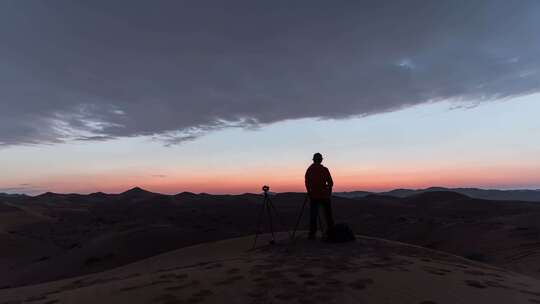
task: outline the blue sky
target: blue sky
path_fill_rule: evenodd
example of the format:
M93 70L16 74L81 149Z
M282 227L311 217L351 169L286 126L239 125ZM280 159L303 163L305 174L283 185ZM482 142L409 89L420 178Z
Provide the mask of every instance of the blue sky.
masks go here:
M100 0L88 1L28 1L0 0L0 191L35 193L51 190L61 192L121 191L136 185L167 193L182 191L232 193L258 190L262 183L270 183L276 191L302 190L302 175L314 152L323 152L336 180L336 190L384 190L397 187L464 186L503 188L540 188L538 164L538 101L540 82L540 0L423 1L364 0L331 2L322 0L274 1L231 0L169 1Z
M184 191L227 193L255 192L261 184L268 183L283 191L302 191L303 173L313 153L319 151L325 155L325 163L331 170L336 181L336 190L383 190L402 187L453 186L496 188L540 188L540 142L535 140L540 132L540 120L535 118L540 111L539 95L531 95L487 103L440 102L415 106L397 111L347 119L309 119L289 120L252 129L233 128L212 132L196 139L169 146L151 136L118 139L104 142L80 142L50 145L17 146L0 149L0 165L3 170L0 180L1 188L15 188L10 191L35 193L47 190L66 192L120 191L138 185L157 191L172 193Z

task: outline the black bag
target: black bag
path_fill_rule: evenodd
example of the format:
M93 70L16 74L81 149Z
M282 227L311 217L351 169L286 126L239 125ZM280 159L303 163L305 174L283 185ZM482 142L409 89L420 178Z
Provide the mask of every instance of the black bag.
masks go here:
M354 232L351 229L347 224L343 223L339 223L332 226L334 227L329 227L327 233L327 241L333 243L341 243L355 241L356 239Z

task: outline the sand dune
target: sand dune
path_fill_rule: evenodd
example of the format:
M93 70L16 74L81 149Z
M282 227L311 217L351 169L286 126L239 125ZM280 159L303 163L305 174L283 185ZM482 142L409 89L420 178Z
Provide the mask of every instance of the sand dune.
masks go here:
M0 205L0 288L19 287L109 270L162 253L192 245L249 235L254 232L261 196L252 194L233 196L183 193L173 196L160 195L135 189L121 194L48 194L36 197L7 198ZM355 232L374 237L409 243L458 255L534 277L539 278L540 248L538 241L540 234L540 203L483 201L445 192L422 194L405 199L375 195L360 199L334 198L336 221L349 223ZM302 193L285 193L272 196L283 223L277 228L281 230L292 229L304 198ZM300 227L307 227L307 215Z
M286 235L280 235L282 241L275 246L263 246L251 251L252 237L238 238L193 246L163 254L112 270L96 274L37 285L0 290L1 303L116 303L355 303L540 303L540 281L536 279L448 254L406 244L374 238L360 237L357 242L344 244L328 244L317 241L313 243L302 238L292 245L286 242ZM259 244L265 244L263 239Z

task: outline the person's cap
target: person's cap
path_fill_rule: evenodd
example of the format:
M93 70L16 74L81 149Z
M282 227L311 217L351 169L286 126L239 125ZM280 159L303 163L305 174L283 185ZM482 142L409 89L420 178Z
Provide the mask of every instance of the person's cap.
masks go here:
M323 157L321 153L315 153L313 156L313 160L316 161L322 161Z

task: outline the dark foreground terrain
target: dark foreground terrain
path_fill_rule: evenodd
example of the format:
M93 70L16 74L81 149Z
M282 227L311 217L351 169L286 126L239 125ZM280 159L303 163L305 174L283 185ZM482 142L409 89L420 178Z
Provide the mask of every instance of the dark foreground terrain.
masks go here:
M157 194L136 188L120 194L95 193L88 195L46 193L37 197L17 196L0 196L0 288L4 289L68 278L108 270L166 252L192 245L254 234L262 196L254 194L236 195L217 195L182 193L172 196ZM401 198L392 196L370 195L355 199L335 197L333 201L336 221L349 223L357 234L398 241L434 249L537 278L540 278L540 203L512 201L494 201L475 199L454 192L434 191ZM305 195L297 193L284 193L271 196L279 215L278 230L284 231L292 229ZM300 229L307 229L307 209Z
M293 244L287 243L287 235L282 233L276 246L265 245L254 250L245 250L252 245L252 236L208 243L172 251L111 270L85 276L18 288L0 290L0 303L37 303L41 304L84 303L146 303L169 304L200 303L350 303L452 304L459 303L527 304L540 302L540 280L430 249L375 238L359 237L356 242L341 244L330 244L305 240L305 235ZM261 238L268 240L268 233Z

